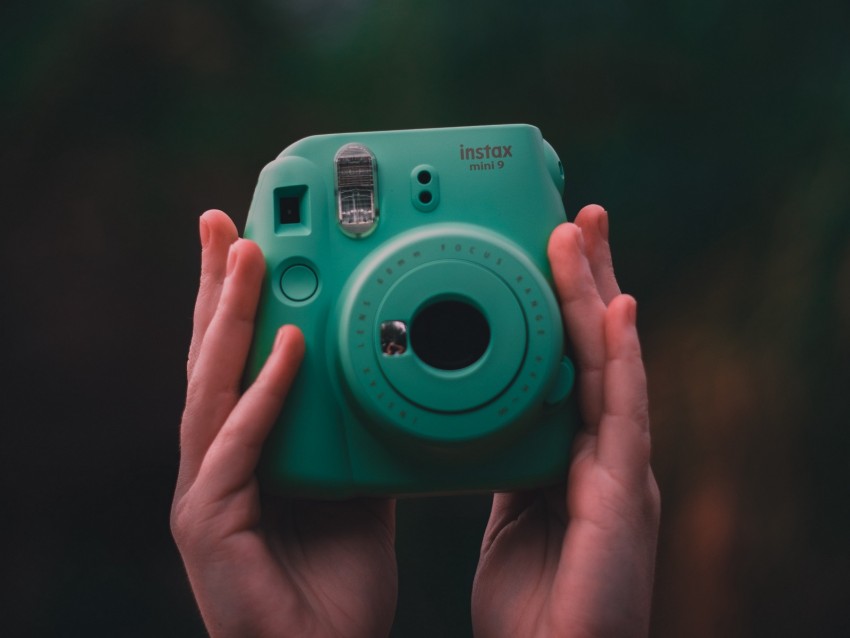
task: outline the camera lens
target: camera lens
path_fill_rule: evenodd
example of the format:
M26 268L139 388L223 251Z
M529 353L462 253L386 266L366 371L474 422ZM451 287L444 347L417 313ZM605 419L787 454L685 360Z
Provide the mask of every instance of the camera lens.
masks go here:
M412 349L421 360L432 367L443 370L457 370L470 366L481 358L487 349L490 341L490 328L488 322L480 311L468 303L455 300L445 300L428 305L417 314L411 325L410 340Z

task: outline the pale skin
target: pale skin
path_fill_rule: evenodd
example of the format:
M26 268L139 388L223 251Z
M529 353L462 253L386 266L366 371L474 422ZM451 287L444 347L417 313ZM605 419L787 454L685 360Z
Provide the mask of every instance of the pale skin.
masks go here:
M253 320L265 264L257 245L239 238L233 222L221 211L209 211L201 217L202 271L189 356L187 402L181 426L181 462L170 522L205 624L211 636L300 636L371 637L388 635L396 607L395 502L386 498L342 502L268 501L261 499L255 475L260 449L281 407L304 354L305 343L299 329L284 325L259 378L243 394L239 383L253 332ZM495 494L472 593L472 617L475 636L549 636L638 637L647 635L660 507L658 489L650 467L650 440L645 376L635 324L635 300L620 293L613 270L607 236L607 212L593 204L582 209L574 222L561 225L550 236L549 255L567 333L575 347L583 428L575 442L567 485L527 493Z

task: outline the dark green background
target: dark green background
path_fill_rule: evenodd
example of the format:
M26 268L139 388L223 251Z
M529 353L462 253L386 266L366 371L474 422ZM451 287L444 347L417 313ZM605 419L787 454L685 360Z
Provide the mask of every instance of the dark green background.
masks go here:
M623 288L640 299L640 324L650 378L656 470L664 498L653 637L850 635L850 482L847 478L850 416L850 6L846 1L592 2L257 0L241 1L4 2L0 11L0 174L2 178L2 424L0 432L3 634L34 636L192 636L204 633L167 527L193 302L198 274L197 216L207 208L223 208L242 226L259 169L287 144L308 134L358 130L518 122L537 124L564 160L569 214L594 201L609 209L615 261ZM394 636L469 636L468 598L488 503L484 496L402 502L399 509L400 600Z

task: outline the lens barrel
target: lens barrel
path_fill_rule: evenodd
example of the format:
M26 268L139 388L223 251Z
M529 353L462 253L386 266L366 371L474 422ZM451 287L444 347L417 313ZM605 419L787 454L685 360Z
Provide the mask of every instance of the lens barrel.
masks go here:
M375 425L376 432L432 444L455 446L460 442L506 437L543 404L561 359L563 336L558 307L547 281L531 260L507 238L478 226L448 223L431 225L404 232L372 252L352 275L343 290L338 309L337 351L344 384L354 405L364 412L364 421ZM404 327L410 347L399 347L397 333Z

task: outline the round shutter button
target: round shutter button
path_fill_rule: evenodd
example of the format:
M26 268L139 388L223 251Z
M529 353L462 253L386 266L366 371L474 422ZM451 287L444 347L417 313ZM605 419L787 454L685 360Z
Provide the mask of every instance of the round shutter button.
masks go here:
M318 287L318 278L315 272L309 267L305 265L293 265L286 270L281 277L280 284L283 294L289 299L293 301L305 301L312 297L316 292Z

